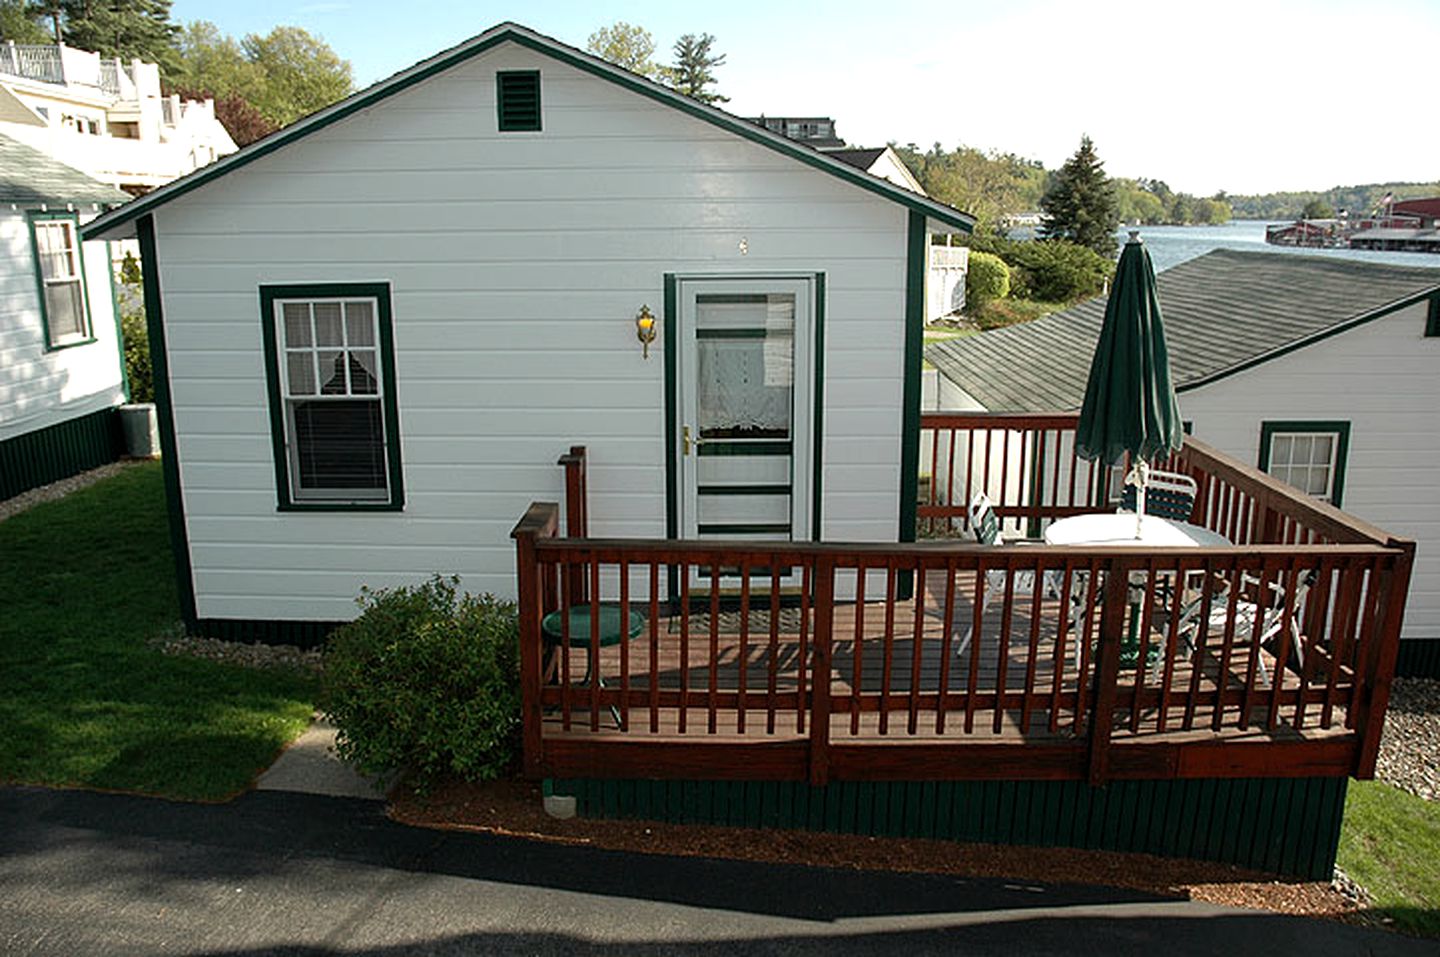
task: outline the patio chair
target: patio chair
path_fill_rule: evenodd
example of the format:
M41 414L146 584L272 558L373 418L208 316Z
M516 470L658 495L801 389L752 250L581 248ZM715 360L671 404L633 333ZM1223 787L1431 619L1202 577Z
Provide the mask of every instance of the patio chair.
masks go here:
M1189 522L1198 493L1198 486L1194 478L1182 473L1150 470L1146 486L1146 513L1174 521ZM1134 485L1126 484L1122 493L1119 511L1132 513L1136 511L1137 491Z
M984 493L977 493L972 499L969 509L970 526L978 543L988 546L999 546L1009 544L1033 544L1032 540L1024 539L1005 540L1001 533L1001 522L990 501ZM1007 573L1006 569L991 569L986 571L985 585L981 599L980 612L982 619L994 595L1002 594L1006 585ZM1016 591L1030 593L1034 586L1034 577L1032 572L1018 570L1015 574ZM1042 588L1044 597L1059 598L1059 588L1053 572L1044 572ZM972 621L957 646L957 655L963 653L968 646L974 629Z
M1241 575L1242 596L1235 601L1234 636L1256 649L1269 648L1275 638L1288 628L1295 666L1304 668L1303 636L1300 625L1307 593L1317 580L1316 570L1310 569L1298 574L1288 621L1285 613L1287 602L1284 587L1276 581L1269 584L1271 600L1262 612L1258 605L1262 584L1259 578L1246 574ZM1193 655L1201 626L1200 615L1203 599L1197 596L1180 610L1179 638ZM1224 633L1230 613L1230 603L1226 591L1212 595L1208 621L1204 622L1207 634ZM1261 680L1265 682L1269 680L1263 659L1257 657L1257 665ZM1260 622L1260 633L1258 641L1253 640L1257 616Z

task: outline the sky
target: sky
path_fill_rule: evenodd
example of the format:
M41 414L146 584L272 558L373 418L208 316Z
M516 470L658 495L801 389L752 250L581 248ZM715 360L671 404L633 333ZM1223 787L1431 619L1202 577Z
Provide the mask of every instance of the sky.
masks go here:
M968 0L803 4L741 0L705 5L615 0L605 5L545 0L516 4L446 0L247 0L173 0L175 21L209 20L236 37L286 24L316 32L351 63L362 88L507 19L581 48L592 31L620 19L650 30L662 62L681 33L712 33L727 62L715 72L728 110L741 115L829 115L850 145L869 146L891 142L1010 151L1057 169L1088 133L1111 176L1157 178L1194 195L1324 189L1362 183L1440 180L1440 130L1434 98L1434 56L1440 48L1440 0L1212 0L1187 2L1111 0Z

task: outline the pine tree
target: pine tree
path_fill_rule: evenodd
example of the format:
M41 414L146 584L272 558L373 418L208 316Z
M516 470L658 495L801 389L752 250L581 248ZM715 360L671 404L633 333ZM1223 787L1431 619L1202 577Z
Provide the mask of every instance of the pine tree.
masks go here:
M725 54L712 56L711 51L715 38L707 33L702 35L686 34L677 39L673 49L676 62L666 70L670 85L680 93L705 103L727 103L729 98L714 92L710 92L705 89L717 82L711 70L725 63Z
M1089 247L1101 255L1113 258L1118 250L1115 234L1119 224L1118 205L1113 185L1106 174L1089 137L1084 135L1077 151L1058 172L1053 185L1040 202L1044 215L1040 231L1040 237L1065 239Z
M43 0L34 6L40 12L59 9L63 38L66 45L99 53L105 57L117 57L127 61L134 57L159 64L163 76L173 70L177 62L176 39L179 29L170 19L171 0Z

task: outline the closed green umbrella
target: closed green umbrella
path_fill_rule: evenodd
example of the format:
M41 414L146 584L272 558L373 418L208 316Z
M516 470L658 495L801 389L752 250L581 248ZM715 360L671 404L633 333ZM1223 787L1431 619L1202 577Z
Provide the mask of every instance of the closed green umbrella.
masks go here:
M1128 452L1137 468L1129 480L1141 486L1137 491L1137 508L1143 517L1145 463L1181 447L1184 436L1181 416L1171 376L1160 305L1156 292L1153 264L1137 230L1133 232L1120 257L1091 367L1076 433L1076 450L1081 457L1115 466ZM1137 518L1137 539L1141 525Z

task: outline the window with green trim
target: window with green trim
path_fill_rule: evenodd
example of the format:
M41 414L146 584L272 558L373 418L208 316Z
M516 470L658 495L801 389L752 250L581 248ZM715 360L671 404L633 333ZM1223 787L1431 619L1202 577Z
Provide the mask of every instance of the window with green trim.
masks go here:
M78 216L71 214L33 213L30 220L42 317L48 349L56 349L93 341L83 273L83 259L78 230Z
M541 119L540 72L528 71L497 71L497 97L498 127L501 132L541 131Z
M1349 422L1329 422L1288 421L1262 423L1260 468L1301 491L1339 506L1343 491L1350 426Z
M290 287L262 287L261 294L279 503L282 508L328 507L397 508L403 505L393 365L393 342L388 284L330 284Z

